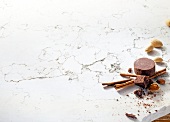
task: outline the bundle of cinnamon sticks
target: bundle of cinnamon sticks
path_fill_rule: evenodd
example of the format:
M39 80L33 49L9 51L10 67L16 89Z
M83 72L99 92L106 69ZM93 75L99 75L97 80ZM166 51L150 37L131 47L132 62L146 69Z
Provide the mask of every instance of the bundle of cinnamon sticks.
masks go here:
M105 83L102 83L102 85L107 86L112 86L116 89L118 90L131 86L136 85L134 83L134 79L132 79L132 77L136 77L141 75L130 74L124 73L120 73L120 76L128 78L128 79L118 81ZM166 68L163 69L156 72L155 73L154 75L150 76L149 75L149 79L153 79L166 73Z

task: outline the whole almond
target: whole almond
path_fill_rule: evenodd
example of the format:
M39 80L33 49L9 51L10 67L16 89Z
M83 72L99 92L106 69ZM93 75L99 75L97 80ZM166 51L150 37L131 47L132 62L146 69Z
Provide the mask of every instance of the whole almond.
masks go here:
M150 85L149 90L154 91L159 90L159 88L158 84L154 83Z
M168 20L166 20L166 24L169 28L170 26L170 19Z
M153 60L157 63L162 62L164 60L160 57L157 57Z
M165 84L165 80L163 79L158 79L156 82L162 85L164 85Z
M156 39L154 39L151 41L151 45L154 47L162 47L163 45L163 44L160 40Z
M152 51L154 47L151 45L150 45L145 49L145 53L146 51L147 53Z

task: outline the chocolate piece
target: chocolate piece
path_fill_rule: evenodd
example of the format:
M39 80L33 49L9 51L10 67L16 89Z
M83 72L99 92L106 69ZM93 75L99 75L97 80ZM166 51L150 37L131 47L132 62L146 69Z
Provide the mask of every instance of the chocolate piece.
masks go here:
M155 71L155 62L153 60L146 58L141 58L137 60L134 62L134 72L138 75L145 75L149 76L154 75Z
M135 115L126 113L125 115L128 117L129 117L133 119L137 119L137 117Z
M135 85L137 85L143 88L147 88L149 86L151 86L149 85L153 82L150 78L149 80L149 76L145 76L141 75L142 76L137 76L135 80L134 81Z
M132 73L132 68L129 68L128 71L130 73Z
M137 97L142 98L143 98L144 91L141 89L137 89L139 90L135 90L134 93Z

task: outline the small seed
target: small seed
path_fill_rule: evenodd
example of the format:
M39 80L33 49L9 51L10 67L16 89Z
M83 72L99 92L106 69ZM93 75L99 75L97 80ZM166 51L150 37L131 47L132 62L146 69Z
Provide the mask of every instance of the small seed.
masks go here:
M151 41L151 45L154 47L162 47L163 45L163 44L160 40L156 39L154 39Z
M146 51L147 53L152 51L154 47L151 45L150 45L145 49L145 53Z
M158 79L156 82L159 84L164 85L165 84L165 80L163 79Z
M166 24L169 28L170 26L170 19L168 20L166 20Z
M162 62L164 60L162 58L158 57L157 57L153 60L157 63Z

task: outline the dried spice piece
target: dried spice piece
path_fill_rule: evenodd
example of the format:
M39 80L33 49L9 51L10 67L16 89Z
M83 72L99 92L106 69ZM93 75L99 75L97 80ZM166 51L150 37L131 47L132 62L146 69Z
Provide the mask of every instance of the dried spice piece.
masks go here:
M135 90L134 93L138 98L143 98L144 91L141 89L137 89L139 90Z
M163 79L158 79L156 82L159 84L164 85L165 84L165 80Z
M126 113L125 115L130 118L134 119L138 119L137 118L134 114L130 114Z

